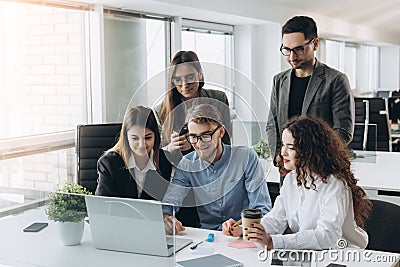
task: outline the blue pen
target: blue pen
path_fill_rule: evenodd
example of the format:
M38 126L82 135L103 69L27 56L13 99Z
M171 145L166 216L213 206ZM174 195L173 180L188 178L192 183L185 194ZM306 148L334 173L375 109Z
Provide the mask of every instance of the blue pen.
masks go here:
M192 250L197 248L198 244L199 245L205 241L209 242L213 242L214 240L214 233L210 233L206 239L201 241L190 247L191 250L192 248Z

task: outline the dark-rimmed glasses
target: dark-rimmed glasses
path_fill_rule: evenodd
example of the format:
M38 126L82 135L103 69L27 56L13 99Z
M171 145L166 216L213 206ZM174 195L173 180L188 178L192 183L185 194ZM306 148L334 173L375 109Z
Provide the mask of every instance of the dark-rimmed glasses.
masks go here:
M180 86L184 84L190 84L195 82L196 80L197 82L197 77L196 73L192 73L182 77L172 77L171 82L176 86Z
M287 47L284 47L283 44L281 45L280 50L282 54L282 55L286 56L290 56L291 52L293 52L296 56L300 56L304 54L304 51L307 45L308 45L316 38L312 38L314 39L309 40L306 44L302 46L298 46L292 49Z
M212 131L208 133L203 134L198 136L194 135L187 135L186 137L187 141L191 144L195 144L200 140L205 143L213 141L212 140L212 138L213 134L223 125L219 125L217 128Z

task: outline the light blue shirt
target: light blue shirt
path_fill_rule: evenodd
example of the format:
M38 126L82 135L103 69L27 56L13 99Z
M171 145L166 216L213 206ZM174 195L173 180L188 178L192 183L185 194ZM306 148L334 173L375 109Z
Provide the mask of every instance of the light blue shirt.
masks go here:
M195 196L196 203L188 203L188 206L197 206L201 227L207 229L220 230L224 221L230 218L237 220L241 217L241 210L249 208L260 208L263 214L268 213L271 208L271 202L268 191L265 175L257 155L252 148L241 146L235 146L223 145L223 152L221 158L214 164L201 160L195 151L191 152L182 159L177 168L173 179L164 197L163 202L172 204L176 206L176 213L191 188L193 188ZM163 206L163 212L172 215L173 211L171 206Z

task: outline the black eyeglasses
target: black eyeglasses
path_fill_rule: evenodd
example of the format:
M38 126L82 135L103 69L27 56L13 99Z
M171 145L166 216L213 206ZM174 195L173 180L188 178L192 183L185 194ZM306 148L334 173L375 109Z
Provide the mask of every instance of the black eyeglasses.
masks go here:
M197 143L199 139L203 142L205 143L213 141L212 140L212 138L213 134L223 125L219 125L217 128L210 132L205 134L203 134L199 136L194 135L190 135L186 136L187 141L192 144L196 144Z
M197 77L196 73L191 73L193 74L189 74L183 77L173 77L171 80L172 83L176 86L181 86L185 83L186 84L190 84L195 82L196 80L197 82ZM183 78L185 79L182 79Z
M296 56L300 56L304 54L304 51L307 45L308 45L316 38L313 38L304 45L302 46L298 46L292 49L287 47L283 47L283 43L280 48L281 53L285 56L290 56L291 52L293 52Z

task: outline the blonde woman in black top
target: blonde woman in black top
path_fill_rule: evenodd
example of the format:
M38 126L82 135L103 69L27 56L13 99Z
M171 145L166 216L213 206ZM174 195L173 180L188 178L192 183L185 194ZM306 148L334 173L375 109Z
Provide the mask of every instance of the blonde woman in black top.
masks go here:
M98 185L95 194L98 195L161 200L165 192L170 180L172 167L166 156L169 152L160 149L160 135L156 119L152 110L149 108L138 106L130 109L126 114L123 121L119 139L115 146L108 150L98 161L97 167L98 171Z

